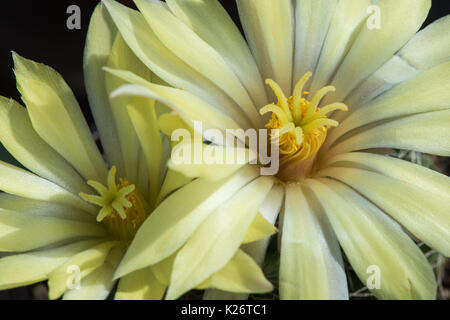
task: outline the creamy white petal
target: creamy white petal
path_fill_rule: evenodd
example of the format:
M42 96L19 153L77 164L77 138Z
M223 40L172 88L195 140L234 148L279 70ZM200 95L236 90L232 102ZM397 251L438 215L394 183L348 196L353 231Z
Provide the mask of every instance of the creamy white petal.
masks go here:
M315 201L313 196L297 184L288 184L286 188L286 193L281 240L280 277L280 299L348 299L347 281L339 246L335 235L327 218Z
M38 248L57 243L61 241L85 237L91 237L98 238L106 236L106 231L100 224L77 221L45 216L40 216L32 214L0 209L0 251L17 252L22 252Z
M38 175L55 183L69 191L76 194L82 191L88 192L90 189L86 183L70 164L53 149L39 136L33 128L26 109L13 100L0 97L0 141L5 147L14 157L18 161L27 168Z
M200 284L214 273L224 267L227 263L235 254L243 240L246 233L258 211L258 209L273 185L274 181L273 177L260 177L244 187L229 200L222 204L216 211L209 215L189 239L185 245L176 256L174 263L170 285L167 294L167 299L175 299L184 293Z
M298 0L293 2L295 6L295 42L294 65L292 83L292 89L300 79L308 72L313 72L315 75L315 71L327 34L331 28L336 30L339 26L334 25L330 28L330 24L334 16L338 0ZM310 88L311 81L304 86L306 91ZM333 56L339 58L337 54ZM344 41L340 42L345 45Z
M277 82L286 95L291 92L292 73L293 65L294 35L295 30L294 23L294 12L291 1L255 0L237 0L240 18L246 37L253 55L257 62L261 73L264 79L270 78ZM270 90L266 88L271 95L273 94Z
M118 287L115 296L115 300L159 300L163 298L166 288L166 286L160 283L153 273L150 267L135 271L131 273L120 279Z
M273 286L265 277L262 271L256 262L242 250L238 249L236 253L224 267L218 271L211 277L210 282L211 287L220 289L224 291L239 293L265 293L273 290Z
M269 193L259 209L259 213L271 224L274 225L280 212L284 197L284 188L279 185L274 185L272 189ZM243 245L242 248L246 253L248 253L261 267L263 264L270 238L266 238L256 242Z
M0 290L23 286L42 281L48 279L48 274L61 265L71 257L81 251L98 243L98 240L86 240L50 249L47 249L20 254L11 255L0 259Z
M242 112L239 112L239 106L234 103L232 99L210 81L201 75L170 51L157 37L145 20L141 13L135 10L130 9L113 0L103 0L103 3L107 8L119 30L127 44L134 53L149 69L175 88L181 88L190 92L200 97L217 108L232 112L236 112L243 116Z
M186 122L192 125L192 121L196 120L203 121L203 123L214 128L223 129L233 129L242 128L246 129L252 127L250 123L241 116L230 111L231 110L224 111L215 107L199 97L187 91L160 85L153 84L128 71L106 69L111 73L135 85L124 85L111 94L114 97L119 97L124 95L139 96L145 97L156 100L164 104L168 107L180 113L180 117Z
M387 61L417 32L424 21L427 15L431 5L431 0L416 0L412 6L410 0L399 0L395 1L387 0L381 0L376 3L380 13L380 28L378 29L370 24L371 20L376 18L376 11L372 11L368 19L368 24L364 26L355 41L333 79L332 83L337 89L335 94L330 94L324 103L330 101L341 101L363 80L379 68Z
M112 278L114 272L114 268L108 263L104 263L104 264L91 273L80 281L80 285L79 289L69 289L63 294L62 300L103 300L107 298L115 283Z
M49 274L49 299L57 299L67 290L69 285L76 285L76 280L82 280L103 265L112 248L118 244L117 241L106 241L97 245L96 245L73 256L55 270Z
M107 298L114 287L116 281L113 280L113 273L123 254L125 249L121 247L114 247L111 251L103 264L85 277L80 280L79 287L73 289L69 288L63 295L63 300L103 300Z
M149 180L150 182L149 175L147 161L145 157L144 152L140 152L139 162L138 169L139 174L137 184L136 182L136 187L139 189L142 194L147 195L149 194ZM160 164L160 166L160 172L162 169ZM157 131L159 130L155 129L153 130Z
M450 35L448 31L450 28L450 14L435 21L419 32L399 51L398 55L415 68L424 70L437 64L450 60Z
M410 150L444 156L450 156L450 130L448 130L448 125L450 121L450 110L444 110L408 116L402 118L366 128L364 127L356 133L348 138L343 137L342 142L335 143L335 146L325 153L326 157L351 151L355 151L373 148L394 148Z
M137 6L152 29L165 46L181 59L201 74L214 83L231 97L240 107L251 121L255 127L263 127L262 120L250 97L238 78L220 54L199 37L181 21L175 17L172 13L155 3L149 2L145 0L134 0Z
M419 165L392 157L369 153L353 152L338 155L330 159L323 166L336 166L349 165L356 168L374 171L392 178L409 183L429 192L433 193L441 197L450 198L450 177L435 171Z
M227 179L212 182L201 179L197 179L176 191L164 200L146 220L138 231L124 258L116 271L116 278L158 262L170 256L185 243L200 224L218 207L237 192L245 185L257 177L259 173L257 168L248 165Z
M450 62L445 62L423 72L409 80L405 81L386 92L370 102L358 108L341 122L339 126L333 130L328 136L323 148L327 148L333 142L338 138L347 132L367 124L386 119L410 115L419 113L450 109Z
M268 103L264 86L257 66L245 40L239 30L226 11L217 0L168 0L167 3L171 11L201 38L219 53L238 77L247 90L253 101L256 107L261 107Z
M419 32L395 55L380 68L360 84L344 101L350 107L350 113L366 102L391 88L395 85L413 76L422 71L444 62L450 60L450 36L448 32L450 25L450 16L446 16L434 22ZM336 119L339 121L348 115L349 113L338 115Z
M344 103L349 107L349 111L347 112L333 114L333 119L340 121L350 115L356 110L370 101L396 85L418 74L419 70L415 69L404 60L397 55L395 55L376 71L362 82L344 99Z
M450 208L448 198L435 193L429 192L427 190L403 180L399 180L370 171L352 168L332 167L321 171L317 174L321 176L334 178L345 183L357 191L371 201L401 224L409 231L428 245L447 256L450 256Z
M187 177L180 173L173 170L169 169L166 174L158 196L158 203L166 198L166 196L176 190L192 181L192 178Z
M134 98L126 107L133 126L135 127L130 129L135 131L139 139L146 165L146 170L148 174L150 189L149 196L150 194L149 202L152 206L156 203L156 199L160 190L160 174L162 162L162 144L161 135L158 129L157 118L155 110L155 101L151 99L141 98ZM136 173L140 175L140 171Z
M416 245L406 234L401 227L376 206L344 184L329 179L307 180L307 186L311 188L324 207L341 245L347 257L358 276L378 299L434 299L436 295L436 283L434 274L427 260L421 251Z
M59 186L49 181L39 177L27 171L4 162L0 161L0 190L15 195L32 199L60 203L75 207L91 213L96 213L96 208L82 200L82 199Z
M172 157L167 164L169 168L183 174L184 176L193 178L200 177L210 180L220 180L232 174L240 168L250 163L255 163L257 155L249 149L245 148L236 148L213 145L208 145L201 143L201 147L190 143L181 143L172 148ZM185 155L183 159L174 160L174 154L180 154ZM201 153L201 159L196 159L196 151Z
M308 68L302 68L304 73L299 72L293 79L294 83L308 71L313 71L313 76L310 91L315 92L328 84L353 43L368 14L366 9L371 5L371 0L358 0L360 1L348 0L334 1L330 2L326 0L324 1L307 1L313 5L321 5L321 9L313 9L317 11L315 18L316 32L319 31L316 37L312 37L308 30L300 31L307 34L303 36L307 40L303 48L302 52L296 52L299 61L303 61L304 54L311 56L309 52L312 47L315 51L322 49L314 55L320 55L316 66ZM297 22L297 28L303 24L301 20ZM297 1L297 6L305 1ZM326 33L326 37L323 41L321 38ZM312 19L314 15L306 19ZM331 19L328 25L327 19ZM301 16L306 13L300 12ZM334 5L336 7L333 14ZM324 30L325 26L329 27ZM299 8L300 11L304 10Z
M54 70L47 66L21 57L13 52L14 65L18 88L22 95L22 99L25 103L33 126L36 131L41 137L45 141L62 156L87 180L92 179L98 181L103 181L107 174L106 165L94 141L88 125L72 92L62 77Z
M279 214L284 196L284 188L279 185L274 185L261 206L259 212L268 222L274 225ZM262 267L266 253L270 238L266 238L258 241L241 246L242 250L250 255L260 267ZM207 289L204 294L203 299L208 300L248 300L248 294L243 294L232 292L228 292L215 289Z
M129 181L133 183L137 182L139 174L138 169L138 165L140 153L140 144L137 135L127 111L127 106L133 98L131 97L120 97L118 98L110 99L110 111L113 115L117 130L124 163L124 167L118 171L118 176L124 176ZM110 55L107 61L107 67L117 69L124 69L137 74L141 77L147 80L151 80L151 73L148 69L133 53L127 46L120 34L117 34L116 38L113 44ZM102 70L105 74L105 87L108 93L118 88L126 82L115 76Z
M101 69L106 65L117 33L117 29L103 4L100 3L95 9L91 17L86 38L86 43L84 51L83 66L85 84L90 106L100 138L105 155L109 163L117 166L119 174L124 167L122 154L116 125L112 114L105 82L105 72Z
M78 208L59 203L29 199L6 193L0 193L0 208L27 214L32 214L38 216L46 216L71 220L90 222L95 222L95 215L89 213Z

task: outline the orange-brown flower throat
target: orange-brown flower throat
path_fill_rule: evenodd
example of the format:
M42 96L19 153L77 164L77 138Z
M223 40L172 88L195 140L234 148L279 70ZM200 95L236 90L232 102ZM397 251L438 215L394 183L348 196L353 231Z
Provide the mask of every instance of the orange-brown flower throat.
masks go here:
M327 86L317 91L317 92L310 101L301 96L309 93L303 91L304 86L312 75L309 71L299 80L294 89L293 95L287 98L277 83L270 79L266 79L266 83L270 86L278 99L277 104L270 104L263 107L260 111L261 114L272 113L270 120L265 127L270 130L271 143L277 143L280 155L280 170L278 176L282 181L297 181L300 179L308 177L311 173L316 155L325 140L328 128L337 126L339 122L327 118L327 114L337 110L347 111L347 106L342 103L334 103L320 108L318 107L322 99L327 93L335 91L335 87L331 86Z

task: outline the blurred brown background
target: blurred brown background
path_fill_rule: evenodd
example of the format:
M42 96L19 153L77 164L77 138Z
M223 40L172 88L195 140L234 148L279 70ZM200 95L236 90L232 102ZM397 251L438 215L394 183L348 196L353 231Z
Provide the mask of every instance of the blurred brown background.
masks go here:
M12 1L2 0L0 4L0 95L13 98L20 102L20 97L16 89L12 68L11 49L27 58L50 65L62 75L74 92L87 119L92 125L92 117L89 110L82 73L82 60L85 38L91 13L99 1L95 0L44 0ZM7 299L46 299L47 295L45 284L39 284L32 286L4 291L0 291L0 300ZM433 6L425 24L426 25L443 16L450 14L450 0L433 0ZM69 30L66 26L66 21L69 15L66 13L67 7L74 4L78 5L81 9L81 30ZM450 299L449 291L445 291L450 288L450 266L447 262L447 268L443 267L439 275L442 287L439 298ZM231 15L234 21L239 25L239 21L236 6L234 0L222 0L220 1ZM434 167L441 172L450 173L450 167L448 159L433 157ZM17 164L4 149L0 145L0 160L8 161ZM120 0L123 3L133 7L132 0Z

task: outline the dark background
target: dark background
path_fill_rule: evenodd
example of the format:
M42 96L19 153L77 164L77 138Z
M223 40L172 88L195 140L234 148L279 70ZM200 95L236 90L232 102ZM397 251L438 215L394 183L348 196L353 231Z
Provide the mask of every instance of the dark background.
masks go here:
M82 70L82 63L84 44L89 22L90 16L99 0L43 0L13 1L1 0L0 7L1 16L0 21L0 95L13 98L20 102L20 96L16 88L11 55L12 49L27 58L50 65L62 75L74 92L90 124L92 124L92 117L89 110L84 85ZM39 285L6 291L0 291L0 299L14 299L45 298L46 293L45 287ZM450 13L450 0L434 0L431 11L424 25L425 26L439 18ZM66 12L68 5L77 4L81 9L81 30L69 30L66 26L66 21L69 16ZM231 0L220 0L235 21L240 27L235 1ZM0 145L0 159L15 163L15 162ZM132 0L120 0L123 3L133 7ZM446 163L440 158L442 171L445 171Z

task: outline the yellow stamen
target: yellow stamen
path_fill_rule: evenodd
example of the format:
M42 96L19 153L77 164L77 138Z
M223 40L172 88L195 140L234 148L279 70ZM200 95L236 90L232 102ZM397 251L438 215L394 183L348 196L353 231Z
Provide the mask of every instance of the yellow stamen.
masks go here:
M336 88L332 86L328 86L321 89L315 94L313 98L309 104L306 114L303 117L301 124L304 124L310 121L310 117L315 113L318 106L320 102L325 95L330 92L334 92Z
M106 183L107 187L99 182L90 180L87 182L91 187L97 191L99 195L91 195L83 193L79 194L83 199L95 205L101 207L97 216L96 220L105 224L112 234L123 240L130 241L133 237L139 227L148 215L149 207L147 203L135 186L125 179L121 178L119 184L116 184L116 166L111 166Z
M319 108L320 101L330 92L336 91L334 86L327 86L317 91L311 101L309 101L301 96L310 92L302 92L307 82L311 78L312 73L308 72L299 80L294 89L293 95L287 99L277 82L267 78L266 82L273 90L278 100L276 104L267 105L260 110L260 114L271 112L272 115L265 127L271 130L270 136L272 143L278 143L280 155L280 165L284 165L289 162L294 161L297 163L311 159L319 150L325 140L328 128L337 126L339 122L327 118L327 114L337 110L347 111L347 106L342 103L335 103Z
M300 79L295 87L293 95L293 113L295 121L297 122L301 121L301 117L302 113L300 106L300 104L302 97L302 93L304 86L313 74L310 72L308 72Z
M289 108L288 101L281 88L276 82L271 79L266 79L266 84L267 84L271 87L275 94L278 100L278 104L285 113L286 115L289 119L289 121L292 121L292 115Z

